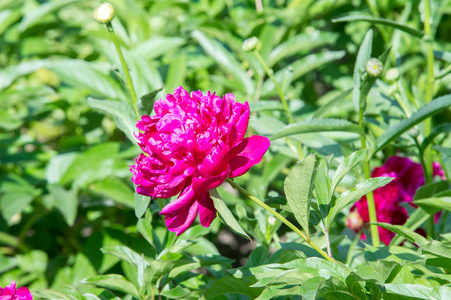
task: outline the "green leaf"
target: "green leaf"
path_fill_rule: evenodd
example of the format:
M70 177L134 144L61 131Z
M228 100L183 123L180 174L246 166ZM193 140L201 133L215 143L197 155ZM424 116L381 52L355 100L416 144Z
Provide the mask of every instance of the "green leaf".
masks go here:
M243 278L236 278L232 276L227 276L213 281L212 283L206 291L204 295L205 299L212 299L215 297L226 294L241 294L250 297L250 299L254 299L258 297L258 296L263 290L263 288L253 288L249 287L249 284L247 280Z
M275 299L279 298L283 296L293 296L302 295L303 299L306 299L305 294L301 292L300 286L285 286L279 287L267 286L263 292L254 300L266 300ZM306 281L302 284L303 287Z
M66 59L64 60L56 60L49 62L47 67L53 71L66 83L77 88L87 90L89 91L92 96L103 97L110 99L116 99L126 101L128 98L123 91L121 86L108 75L101 71L98 65L81 60L74 60Z
M0 91L4 89L9 87L16 79L20 77L34 72L48 64L48 61L44 60L34 60L32 61L25 61L20 63L16 65L10 66L0 71Z
M156 89L144 95L140 98L142 106L143 106L144 114L150 115L152 113L154 104L156 100L156 96L159 92L163 90L163 87Z
M317 299L316 297L317 291L319 287L324 280L324 278L318 276L306 280L301 286L300 290L299 291L299 295L302 295L303 299L306 300L313 300Z
M250 240L252 240L242 228L229 209L222 199L221 200L220 196L215 189L212 190L210 190L210 196L212 199L214 203L215 208L220 216L222 221L231 229L236 233Z
M139 194L135 192L134 196L135 208L135 214L137 218L141 218L145 213L150 203L151 199L150 197L144 196Z
M342 92L338 95L325 104L321 105L313 114L313 118L319 118L325 114L329 111L335 109L340 102L345 99L351 94L352 90L353 89L349 89L347 90Z
M435 99L421 107L407 119L404 119L395 125L391 127L385 132L377 138L377 145L376 149L373 154L385 147L388 143L402 134L417 124L436 113L451 106L451 95L447 95Z
M395 178L389 177L378 177L374 178L370 178L359 184L354 188L343 193L335 200L335 203L329 213L328 218L328 224L331 224L337 215L348 206L352 205L356 202L362 197L368 193L391 182Z
M369 223L384 228L404 237L405 238L411 242L416 244L419 246L425 245L426 244L430 242L425 238L419 234L412 231L405 227L401 225L394 225L386 223L380 222L375 222L373 223Z
M106 197L110 198L118 203L125 205L130 208L134 208L134 195L130 187L125 183L121 180L117 178L110 178L90 185L90 190L94 192L102 195Z
M432 288L421 285L415 284L385 284L383 292L389 295L393 294L401 296L399 299L413 299L438 300L447 299L451 293L451 287L447 286L443 286L437 287Z
M53 198L54 206L60 211L64 218L66 222L69 226L73 226L77 213L78 201L78 197L75 191L71 190L66 190L61 186L57 184L49 184L48 188Z
M58 1L53 1L42 4L25 15L21 22L19 26L19 30L23 32L24 31L36 24L45 16L71 4L77 2L84 2L77 0L60 0Z
M316 197L319 206L324 205L324 206L329 204L331 199L331 183L328 176L329 170L330 161L333 159L332 155L325 158L319 158L319 162L318 171L315 180L315 187Z
M293 124L288 125L270 137L270 140L275 140L287 136L304 133L318 132L329 131L338 131L353 132L359 134L363 133L362 128L356 124L346 120L338 119L309 119L311 120L306 120Z
M163 291L159 294L170 299L180 299L184 297L190 293L190 290L186 288L184 288L179 285L176 286L176 287L170 290L164 291Z
M369 22L373 24L380 24L389 26L398 29L418 38L423 38L425 33L414 28L398 22L392 20L367 16L361 15L349 15L351 16L340 17L342 18L333 19L332 22L347 22L362 21Z
M74 300L72 297L65 293L57 290L51 289L40 289L42 290L34 291L32 296L44 299L50 299L69 300Z
M432 242L420 248L423 254L429 254L434 256L437 258L427 258L426 264L440 267L449 269L451 266L451 242L444 241L438 242L440 241L433 240Z
M406 222L403 226L407 228L412 231L416 230L419 227L428 219L430 218L430 215L424 210L420 207L418 207L409 217ZM396 246L400 244L403 240L403 238L397 235L391 240L390 245Z
M169 66L168 73L165 82L165 89L168 91L174 91L176 87L184 85L187 69L187 59L185 54L181 54L172 60Z
M263 245L262 245L253 250L252 252L249 256L248 261L247 259L246 266L249 267L258 266L263 264L263 263L267 258L269 254L269 250L267 246Z
M333 194L334 193L336 188L341 181L353 168L366 159L368 152L366 149L362 149L354 152L345 158L345 160L339 165L334 174L334 176L332 180L331 189L331 194Z
M315 154L310 154L299 164L295 165L288 175L284 182L284 189L288 205L291 209L296 219L306 232L308 237L310 203L314 186L314 183L318 165L319 162Z
M98 287L109 289L122 292L130 295L134 297L140 299L139 294L137 288L130 282L126 280L123 276L115 274L109 274L107 275L100 275L87 278L81 281L81 283L86 284L92 284Z
M160 56L178 48L185 44L186 40L185 38L179 37L160 36L156 36L149 39L139 44L130 52L130 56L145 58L147 62L148 61L152 60Z
M275 48L271 52L268 57L268 66L271 67L282 59L286 57L291 56L297 54L302 51L308 51L314 48L324 45L331 44L335 42L338 36L334 33L322 31L315 31L309 34L303 33L296 35L281 43Z
M60 154L51 158L49 163L47 164L45 172L47 182L51 184L60 182L61 179L73 162L77 155L78 154L74 152L68 153Z
M425 210L427 212L431 214L434 214L442 210L444 210L451 211L451 197L434 197L430 198L426 198L412 201L414 202L413 203L419 206Z
M353 300L358 299L348 292L348 288L342 281L335 277L330 277L322 282L319 287L316 294L316 298L321 298L335 300Z
M121 131L125 133L129 140L136 144L136 139L134 135L138 133L135 127L136 122L136 118L135 114L129 104L124 102L109 100L99 100L91 98L88 98L88 104L92 107L103 111L113 116L115 120L116 125Z
M276 110L283 111L284 109L283 104L277 101L269 100L265 101L261 100L262 101L255 102L250 104L250 111L254 112L267 111L272 111Z
M151 265L144 259L144 257L135 252L129 248L124 246L108 246L101 249L102 252L113 255L119 258L124 261L127 261L130 265L134 266L135 270L134 270L137 274L137 282L140 287L144 285L144 270Z
M451 157L451 148L447 147L437 146L433 146L433 148L437 150L437 151L446 155L450 157Z
M346 53L343 51L327 51L329 52L311 54L305 57L298 60L292 64L276 72L274 76L277 82L281 85L286 77L287 71L291 72L292 69L292 76L291 80L293 81L306 74L314 70L321 68L334 61L342 58ZM263 85L262 91L262 95L269 96L277 93L275 87L274 83L271 79L267 79Z
M25 208L29 205L34 198L40 194L40 191L35 189L36 188L27 182L27 181L20 177L15 175L10 175L0 181L0 190L1 194L0 201L0 210L1 214L6 221L11 225L21 219L19 218L14 221L13 217L22 213Z
M262 287L282 285L299 285L311 278L315 276L315 275L305 272L301 270L287 270L289 271L284 271L274 276L266 277L261 279L250 287Z
M435 137L442 133L447 133L451 132L451 123L446 123L437 126L433 128L430 134L425 138L421 144L421 147L422 151L431 143L432 143Z
M197 40L207 54L214 58L220 67L223 68L237 79L237 82L240 86L241 90L249 95L254 95L255 87L252 81L235 57L229 52L217 41L208 37L202 32L198 30L194 30L192 33L193 38Z
M366 34L358 52L353 74L353 83L352 100L355 107L356 111L359 111L360 104L361 98L361 71L365 66L367 62L371 57L373 36L373 31L370 29Z

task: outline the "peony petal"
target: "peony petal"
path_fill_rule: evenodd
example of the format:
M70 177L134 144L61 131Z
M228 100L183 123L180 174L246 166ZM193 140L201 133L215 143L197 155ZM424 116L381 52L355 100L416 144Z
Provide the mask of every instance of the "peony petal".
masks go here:
M198 203L196 197L200 196L195 194L191 186L189 186L179 197L179 198L165 206L159 214L165 216L166 225L170 231L177 233L177 236L183 233L192 223L196 217L198 212Z
M192 179L192 186L194 191L199 194L202 194L208 191L217 187L223 183L229 175L230 173L230 167L226 164L226 169L223 171L218 175L213 176L206 178L196 177Z
M268 138L261 136L256 135L246 138L239 144L235 147L240 147L243 149L237 155L230 159L229 163L231 171L229 178L240 176L247 172L251 167L260 162L263 156L270 146L270 142ZM232 148L231 153L234 152Z
M202 194L199 200L199 217L201 225L205 227L209 227L211 223L216 217L216 210L213 202L209 195L208 191L207 193Z

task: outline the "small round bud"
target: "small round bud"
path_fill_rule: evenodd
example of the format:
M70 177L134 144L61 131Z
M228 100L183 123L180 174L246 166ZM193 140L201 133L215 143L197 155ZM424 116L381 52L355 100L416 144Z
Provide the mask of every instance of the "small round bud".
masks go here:
M109 3L108 2L104 2L99 6L95 9L93 16L96 21L101 24L105 24L111 22L115 15L114 7Z
M385 79L388 81L396 81L399 77L399 69L397 68L390 68L385 74Z
M257 47L259 43L259 39L255 36L245 40L242 45L242 50L247 51L251 51L257 48Z
M366 64L365 68L367 73L374 77L376 77L380 75L382 73L383 69L383 65L379 60L375 58L371 58Z
M420 133L419 134L419 130L415 127L413 127L408 130L408 134L413 138L414 138L414 139L418 137Z
M346 219L347 227L357 232L363 227L364 222L362 218L358 212L354 211L350 213L349 214Z

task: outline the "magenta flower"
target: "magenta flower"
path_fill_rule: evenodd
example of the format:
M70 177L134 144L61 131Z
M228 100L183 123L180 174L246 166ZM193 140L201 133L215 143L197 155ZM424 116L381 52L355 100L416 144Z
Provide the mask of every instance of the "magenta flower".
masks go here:
M24 287L19 287L21 288L16 289L16 284L13 280L12 283L4 288L0 288L0 300L32 300L33 298L28 288Z
M422 166L418 163L416 163L405 157L393 156L386 161L383 166L375 168L372 173L371 177L394 177L395 179L387 185L377 189L373 193L377 217L377 222L383 222L395 225L401 225L405 223L408 217L407 209L399 203L406 202L411 202L416 191L420 186L424 185L424 175ZM370 222L366 197L365 195L351 208L351 212L357 212L364 223ZM388 245L395 234L389 230L379 227L378 229L381 241ZM352 213L352 217L347 220L348 227L357 232L362 228L354 225L359 224L356 215ZM433 163L433 175L445 179L444 172L438 163Z
M238 103L232 94L226 94L222 98L209 92L205 96L199 91L190 94L181 87L177 87L173 95L169 93L165 99L159 99L154 103L155 116L143 116L136 126L140 131L137 137L143 153L136 159L136 164L130 167L133 174L132 180L137 186L137 193L156 198L167 198L179 194L178 198L163 208L160 214L165 216L166 224L169 230L175 232L179 235L187 229L198 215L202 226L208 227L217 214L208 190L216 188L228 178L236 177L244 174L254 165L260 162L270 143L268 138L256 135L244 138L248 125L250 111L248 103Z

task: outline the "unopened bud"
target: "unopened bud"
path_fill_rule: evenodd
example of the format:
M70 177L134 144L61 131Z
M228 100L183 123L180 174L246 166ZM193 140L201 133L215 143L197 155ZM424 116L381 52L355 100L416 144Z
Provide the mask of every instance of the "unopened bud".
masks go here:
M347 227L356 232L358 232L363 226L364 222L362 218L358 212L354 211L348 215L346 220L347 224Z
M96 21L101 24L105 24L111 22L115 15L114 7L109 3L108 2L104 2L99 6L95 9L93 16Z
M242 45L242 50L246 51L250 51L255 50L259 42L259 39L255 36L245 40Z
M385 75L385 79L390 82L395 81L399 78L399 69L397 68L390 68L390 69L386 71Z
M382 73L383 69L383 65L379 60L375 58L371 58L366 64L365 68L367 73L374 77L376 77L380 75Z

